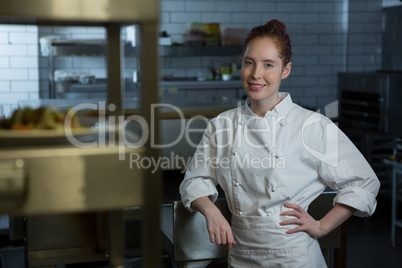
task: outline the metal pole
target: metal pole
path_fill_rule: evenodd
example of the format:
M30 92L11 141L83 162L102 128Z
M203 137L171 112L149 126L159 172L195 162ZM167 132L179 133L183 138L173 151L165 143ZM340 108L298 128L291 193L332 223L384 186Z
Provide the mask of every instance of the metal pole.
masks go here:
M391 230L391 238L392 246L395 247L395 231L396 227L397 199L397 170L398 168L395 164L392 168L392 205Z
M48 74L49 82L49 98L52 99L56 98L56 93L54 77L54 57L53 53L54 53L53 49L53 45L51 45L50 48L48 60L49 66L48 65L49 70Z
M123 77L124 59L124 47L123 43L121 39L121 25L108 25L107 28L107 57L108 91L107 109L109 109L109 115L114 116L118 116L123 115L124 107L123 108L124 90L124 81Z
M141 74L142 80L141 101L141 110L145 120L149 123L151 135L147 143L147 149L144 156L156 159L159 157L159 152L156 148L152 148L151 139L155 144L159 144L159 116L158 111L152 112L151 105L159 102L159 93L158 58L158 23L143 24L141 30ZM151 169L145 170L144 191L145 200L144 201L144 214L143 255L144 267L149 268L155 268L160 267L161 240L160 229L160 219L161 191L161 182L159 170L153 173Z
M107 28L107 62L108 84L108 96L106 109L108 112L109 116L114 116L116 120L119 116L124 114L123 102L124 94L123 72L124 64L124 47L121 40L121 25L109 25ZM110 260L109 258L110 267L115 268L123 268L124 264L124 232L123 211L111 211L109 214L109 238ZM114 137L118 140L118 134Z
M119 210L109 212L108 216L109 232L109 250L110 254L109 259L109 263L111 268L124 268L124 237L125 229L124 231L123 211Z

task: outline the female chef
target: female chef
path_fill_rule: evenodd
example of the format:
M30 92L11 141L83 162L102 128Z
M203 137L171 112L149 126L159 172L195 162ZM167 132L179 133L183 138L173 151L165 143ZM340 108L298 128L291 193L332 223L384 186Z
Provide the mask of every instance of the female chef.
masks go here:
M245 41L242 60L241 79L248 98L243 106L225 112L210 121L188 168L184 179L180 186L182 202L190 211L200 211L205 217L211 242L220 245L227 245L229 250L228 259L229 267L326 267L317 239L327 234L353 214L362 217L371 215L376 207L376 197L380 184L378 179L366 160L351 142L328 118L303 108L293 103L290 94L279 92L281 81L289 76L291 69L291 43L285 25L277 20L271 20L265 24L252 29ZM313 219L307 212L310 203L325 190L327 186L337 191L333 208L321 219ZM231 226L213 203L219 195L216 186L218 182L224 191L232 215Z

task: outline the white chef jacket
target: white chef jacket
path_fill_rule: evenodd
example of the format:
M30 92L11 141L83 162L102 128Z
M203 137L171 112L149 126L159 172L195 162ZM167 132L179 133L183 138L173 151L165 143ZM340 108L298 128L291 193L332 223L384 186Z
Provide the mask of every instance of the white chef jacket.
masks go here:
M180 186L181 199L185 207L192 211L191 202L200 197L207 196L214 202L219 195L216 186L219 183L225 193L228 205L232 215L231 227L237 244L229 252L229 267L326 267L317 241L304 232L287 235L285 231L297 227L294 225L280 226L279 222L293 217L278 215L288 209L282 205L286 203L296 203L306 210L312 201L322 193L327 186L338 191L333 203L340 203L356 208L355 216L370 216L376 208L376 197L380 185L379 180L366 160L342 131L325 116L305 109L293 103L289 93L280 93L281 101L272 111L268 111L263 119L257 116L248 108L249 100L242 106L225 112L210 121L188 168L184 179Z

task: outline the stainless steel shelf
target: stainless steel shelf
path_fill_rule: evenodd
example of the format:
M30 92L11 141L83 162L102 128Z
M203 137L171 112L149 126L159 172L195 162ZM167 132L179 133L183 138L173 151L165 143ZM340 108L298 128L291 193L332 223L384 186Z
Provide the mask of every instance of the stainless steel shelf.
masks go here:
M159 46L159 55L162 56L183 57L192 56L240 56L242 52L242 47L238 46L163 46ZM69 42L55 42L51 44L52 50L52 56L58 57L67 56L104 56L106 53L106 39L104 43L97 43L73 41ZM140 47L133 47L130 45L125 45L125 56L130 57L138 56L140 53Z
M173 80L171 81L163 81L159 84L164 88L168 88L175 87L179 89L227 89L242 88L242 85L240 80L221 81L217 80L211 81L204 81L190 80L184 81L176 80L178 81Z
M145 203L142 189L145 182L143 171L134 166L130 167L130 153L143 155L145 148L133 149L129 148L113 147L85 149L71 146L57 146L22 148L2 148L0 156L0 170L14 176L12 181L8 175L10 183L16 182L17 171L21 175L18 186L8 186L8 193L16 193L8 200L3 200L0 204L0 214L27 215L65 213L119 209L134 206L141 206ZM125 160L119 160L119 153L124 156Z
M238 46L161 46L160 49L160 55L165 56L175 56L179 57L190 56L241 56L242 51L242 47Z

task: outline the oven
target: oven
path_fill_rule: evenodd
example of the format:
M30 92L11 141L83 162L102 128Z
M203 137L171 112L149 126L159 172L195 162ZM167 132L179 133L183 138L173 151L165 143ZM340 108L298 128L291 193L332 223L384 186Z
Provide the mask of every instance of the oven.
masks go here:
M376 173L380 180L386 178L387 169L382 160L392 155L393 146L393 142L395 138L402 135L402 107L401 103L402 97L402 72L380 72L348 73L339 73L338 78L339 114L339 125L342 131L344 131L366 158Z

